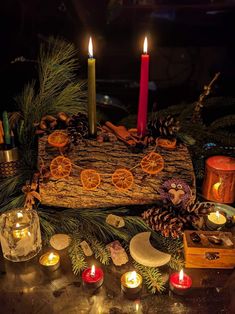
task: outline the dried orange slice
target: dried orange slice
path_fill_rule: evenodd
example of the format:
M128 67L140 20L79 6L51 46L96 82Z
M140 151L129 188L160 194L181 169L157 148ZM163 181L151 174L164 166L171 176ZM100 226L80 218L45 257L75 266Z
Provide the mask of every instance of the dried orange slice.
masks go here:
M48 138L48 143L52 146L60 148L66 146L68 144L69 140L68 135L65 133L61 131L55 131L49 135Z
M52 177L58 179L62 178L67 177L70 175L72 169L72 165L70 159L63 156L58 156L52 160L50 166L50 170Z
M147 155L141 160L141 167L143 171L149 174L155 174L161 171L164 167L164 161L162 156L161 155L154 152L152 152Z
M161 137L157 138L156 143L159 147L171 149L174 149L176 146L176 139L168 139L160 138Z
M120 189L121 190L126 190L131 188L133 184L134 180L133 175L130 171L124 168L122 169L118 169L113 173L112 178L112 182L116 188Z
M99 186L101 181L100 176L100 174L96 171L92 169L84 169L86 170L82 170L81 175L81 180L83 188L87 190L91 190L95 189Z

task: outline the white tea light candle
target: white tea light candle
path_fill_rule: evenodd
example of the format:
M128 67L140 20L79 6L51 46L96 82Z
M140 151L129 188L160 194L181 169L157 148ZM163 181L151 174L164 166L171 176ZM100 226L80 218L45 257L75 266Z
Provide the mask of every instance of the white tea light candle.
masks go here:
M50 271L54 271L58 269L60 265L60 257L58 253L54 252L47 252L40 257L39 262L40 264L45 270Z
M207 217L207 221L206 224L209 229L214 230L220 229L225 225L226 221L226 217L223 215L218 212L220 211L218 211L210 213Z
M121 280L121 286L122 290L127 296L130 295L135 295L139 293L142 289L142 276L135 271L131 271L133 272L127 272L122 275Z

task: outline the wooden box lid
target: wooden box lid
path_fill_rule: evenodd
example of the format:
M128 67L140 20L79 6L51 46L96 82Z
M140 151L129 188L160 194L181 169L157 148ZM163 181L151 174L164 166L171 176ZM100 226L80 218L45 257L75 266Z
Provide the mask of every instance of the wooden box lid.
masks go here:
M184 249L186 254L188 255L193 254L193 255L198 254L202 254L206 252L213 252L217 251L221 253L223 253L223 255L230 255L235 254L235 240L233 237L231 232L211 231L194 231L192 230L188 231L188 230L184 232ZM202 234L206 236L215 236L219 237L222 234L229 238L233 243L233 246L227 246L224 244L220 245L212 244L211 242L207 241L205 244L202 240L202 242L198 243L193 242L190 236L190 234L196 232L199 236Z

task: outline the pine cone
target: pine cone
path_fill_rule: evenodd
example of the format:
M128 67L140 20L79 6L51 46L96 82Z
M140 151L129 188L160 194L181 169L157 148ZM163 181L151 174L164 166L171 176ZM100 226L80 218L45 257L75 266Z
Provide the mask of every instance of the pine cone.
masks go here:
M88 119L86 115L82 113L79 112L78 114L72 116L68 124L68 133L70 137L71 142L75 145L77 145L83 141L83 139L88 138Z
M148 127L149 135L153 137L154 138L156 138L160 136L166 138L172 138L176 137L176 135L180 128L179 123L179 121L176 121L174 117L170 115L166 116L168 117L162 117L154 118L149 122Z
M181 236L184 229L190 227L192 223L198 219L198 216L194 212L190 212L190 213L186 210L178 212L173 208L162 207L164 208L152 208L146 211L142 214L143 220L155 231L160 231L163 236L168 237L170 236L174 238L177 238Z

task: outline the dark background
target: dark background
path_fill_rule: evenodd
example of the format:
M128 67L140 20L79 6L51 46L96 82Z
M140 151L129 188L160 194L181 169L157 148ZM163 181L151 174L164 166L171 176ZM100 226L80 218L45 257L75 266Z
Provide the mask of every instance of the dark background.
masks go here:
M138 84L139 79L140 57L144 36L148 35L149 42L150 64L150 80L154 82L153 89L150 94L150 106L156 101L159 108L184 101L189 102L194 101L198 96L205 83L209 82L217 70L221 72L221 77L215 87L214 95L221 95L234 96L235 66L234 32L235 28L235 1L177 0L145 1L146 5L141 5L143 1L63 0L3 0L1 6L0 26L1 38L1 54L0 63L1 87L1 109L12 110L15 106L13 98L19 93L26 82L37 76L36 62L12 62L18 57L23 56L30 60L36 60L40 41L51 35L60 36L75 43L79 51L80 67L77 74L82 78L86 78L86 66L88 37L92 34L97 62L97 91L102 94L107 94L116 97L135 112L138 98Z

